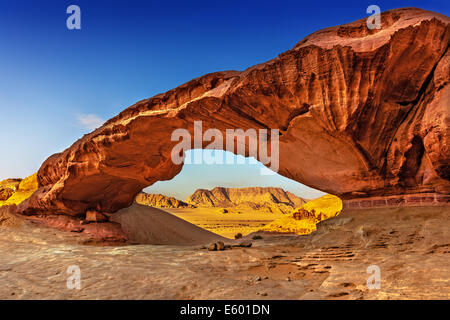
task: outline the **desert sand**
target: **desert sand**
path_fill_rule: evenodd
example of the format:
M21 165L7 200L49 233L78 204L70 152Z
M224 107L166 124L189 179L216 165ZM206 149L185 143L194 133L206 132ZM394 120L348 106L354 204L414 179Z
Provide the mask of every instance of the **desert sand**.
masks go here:
M246 235L259 230L265 225L284 216L280 213L269 213L259 210L228 208L198 208L193 209L187 208L179 208L177 209L163 209L166 211L176 216L200 227L220 235L224 237L233 239L236 234L239 233ZM225 209L226 213L222 212Z
M203 244L221 240L225 240L225 238L204 229L157 208L136 204L121 210L111 216L111 221L120 223L129 241L141 244L156 244L185 245Z
M410 208L354 210L346 209L337 217L321 222L317 231L309 235L279 235L260 233L264 239L254 240L252 248L235 248L223 251L208 251L197 246L140 245L110 246L84 245L79 234L38 227L28 223L16 223L0 227L0 299L7 299L364 299L450 299L450 255L448 233L450 225L450 208L436 208L416 207ZM381 289L371 289L365 287L368 276L366 272L368 265L379 265L381 272ZM69 275L65 272L70 265L79 265L81 272L81 289L67 289L66 282ZM2 216L4 223L9 218Z

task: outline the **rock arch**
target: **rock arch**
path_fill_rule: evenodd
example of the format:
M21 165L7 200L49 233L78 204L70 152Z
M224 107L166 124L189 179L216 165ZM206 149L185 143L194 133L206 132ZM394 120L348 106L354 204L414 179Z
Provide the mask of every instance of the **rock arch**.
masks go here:
M399 9L382 13L382 30L366 30L364 19L346 25L324 29L305 38L292 49L267 62L242 71L217 72L200 77L167 92L139 102L128 108L96 130L84 136L63 152L49 157L38 171L39 190L17 208L24 214L55 212L79 216L91 208L110 213L130 205L138 192L157 181L172 179L181 169L182 165L174 165L169 154L176 143L169 138L174 129L185 128L192 132L194 121L202 120L204 128L218 128L223 134L226 129L280 129L280 174L312 187L338 195L344 199L417 193L450 194L449 165L449 60L450 20L446 16L418 9Z

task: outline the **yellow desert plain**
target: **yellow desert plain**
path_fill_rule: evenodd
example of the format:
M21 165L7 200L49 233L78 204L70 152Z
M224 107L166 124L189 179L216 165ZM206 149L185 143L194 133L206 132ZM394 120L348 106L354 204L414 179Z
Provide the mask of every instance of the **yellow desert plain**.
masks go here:
M215 233L228 238L233 238L238 232L244 236L254 232L261 231L283 233L308 234L316 230L316 224L321 221L336 216L342 209L342 202L338 197L331 195L326 195L310 201L288 214L275 213L271 213L245 208L201 208L192 208L162 209L172 214L189 222ZM294 218L295 213L300 211L314 212L315 219L304 217Z
M267 224L279 218L283 217L283 213L269 213L258 210L246 209L226 208L227 213L222 213L222 208L207 208L200 207L198 208L184 208L170 209L166 208L162 209L180 218L207 230L228 238L233 238L237 233L241 233L244 236L250 233L258 231Z

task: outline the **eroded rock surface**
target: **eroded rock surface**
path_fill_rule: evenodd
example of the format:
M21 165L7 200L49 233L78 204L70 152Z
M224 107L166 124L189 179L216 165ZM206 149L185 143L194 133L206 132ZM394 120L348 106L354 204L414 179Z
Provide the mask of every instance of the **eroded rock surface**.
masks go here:
M0 181L0 201L5 201L11 197L16 191L19 187L21 180L22 179L6 179L2 181Z
M194 121L203 120L203 129L216 128L225 134L225 129L273 128L280 129L280 174L310 186L339 196L343 199L413 193L450 193L450 161L449 157L450 117L449 60L450 18L441 14L411 8L394 10L382 13L382 30L367 30L365 19L316 32L302 40L292 49L265 63L254 66L242 72L234 71L217 72L200 77L167 92L139 102L128 108L96 130L80 139L63 152L49 157L38 171L39 189L18 207L25 214L57 212L72 215L83 215L88 208L110 213L130 205L141 190L157 181L170 179L180 172L182 165L175 165L171 159L171 150L179 141L171 141L171 133L178 128L187 128L192 134Z

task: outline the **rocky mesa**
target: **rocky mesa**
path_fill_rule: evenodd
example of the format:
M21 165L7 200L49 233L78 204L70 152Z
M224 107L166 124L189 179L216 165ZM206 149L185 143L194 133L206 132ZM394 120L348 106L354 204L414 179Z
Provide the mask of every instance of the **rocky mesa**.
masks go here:
M216 187L211 190L201 189L196 190L192 195L185 200L188 203L200 207L240 208L245 210L247 208L254 210L260 210L272 213L288 213L307 202L306 200L286 191L281 188L269 187L228 188L220 187Z
M140 192L136 197L135 201L139 204L160 208L192 208L196 207L192 205L177 199L173 197L166 196L161 194L149 194L144 192Z

